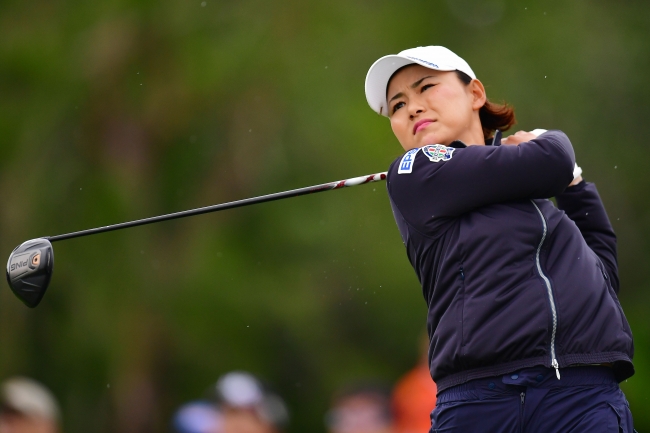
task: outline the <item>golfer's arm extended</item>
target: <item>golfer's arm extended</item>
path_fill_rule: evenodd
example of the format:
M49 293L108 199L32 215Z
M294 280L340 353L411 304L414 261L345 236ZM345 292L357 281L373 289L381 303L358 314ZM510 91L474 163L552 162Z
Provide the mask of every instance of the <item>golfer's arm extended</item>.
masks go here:
M569 139L561 131L550 131L532 140L518 145L486 146L471 146L455 149L449 161L432 162L420 152L416 157L412 174L397 174L393 172L389 176L389 187L398 206L405 215L420 215L427 218L439 218L454 217L482 206L529 198L548 198L561 193L572 180L575 158Z
M562 209L570 219L574 221L581 232L587 244L596 254L600 259L605 267L607 272L611 279L612 286L617 293L619 289L617 262L616 237L604 206L596 188L595 184L583 181L568 188L556 197L558 208Z

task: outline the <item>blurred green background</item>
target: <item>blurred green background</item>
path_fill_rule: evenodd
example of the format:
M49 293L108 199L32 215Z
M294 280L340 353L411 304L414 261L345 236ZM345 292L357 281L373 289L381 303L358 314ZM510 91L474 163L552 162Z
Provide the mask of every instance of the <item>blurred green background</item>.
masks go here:
M570 136L586 179L597 183L618 235L622 303L635 334L637 374L623 384L639 431L649 430L650 328L647 311L650 299L650 154L645 133L650 115L650 3L638 1L415 0L408 2L377 0L209 0L31 1L0 1L0 248L6 258L14 247L25 240L382 171L401 153L387 120L368 109L363 89L366 70L379 57L418 45L445 45L466 59L486 86L491 100L506 100L516 107L519 129L558 128ZM394 223L383 182L58 243L54 279L42 304L34 311L23 306L5 286L0 292L0 378L15 374L31 375L51 387L62 403L65 432L165 432L175 407L199 396L226 370L247 369L269 381L286 399L293 415L290 432L320 432L332 392L352 379L377 378L392 383L415 363L426 316L425 303Z

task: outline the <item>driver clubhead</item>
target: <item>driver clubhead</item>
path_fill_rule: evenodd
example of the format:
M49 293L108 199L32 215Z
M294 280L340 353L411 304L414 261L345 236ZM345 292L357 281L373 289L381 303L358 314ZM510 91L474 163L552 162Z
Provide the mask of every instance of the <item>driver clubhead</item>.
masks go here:
M51 243L46 239L41 238L29 240L23 243L14 249L10 255L8 260L6 273L8 282L14 294L24 303L30 308L34 308L39 304L45 293L50 281L54 265L53 250Z

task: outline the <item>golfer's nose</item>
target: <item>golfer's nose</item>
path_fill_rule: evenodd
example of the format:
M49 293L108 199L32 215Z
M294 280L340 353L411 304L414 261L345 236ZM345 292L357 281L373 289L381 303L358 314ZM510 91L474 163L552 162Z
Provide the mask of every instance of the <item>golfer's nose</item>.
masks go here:
M412 119L425 111L425 106L424 108L423 104L416 100L414 100L409 103L408 108L409 114L411 119Z

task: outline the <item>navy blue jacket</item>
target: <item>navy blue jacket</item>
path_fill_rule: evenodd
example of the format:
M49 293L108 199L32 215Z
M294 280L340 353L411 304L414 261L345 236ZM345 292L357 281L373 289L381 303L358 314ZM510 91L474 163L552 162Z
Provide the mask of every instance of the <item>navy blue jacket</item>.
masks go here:
M523 368L541 365L555 368L559 376L562 368L572 365L611 363L619 381L632 376L633 341L631 331L617 298L619 287L616 252L616 238L595 186L586 182L567 188L573 177L574 152L568 137L560 131L549 131L528 142L499 146L499 138L490 146L466 146L457 140L448 147L437 145L410 151L393 162L388 172L387 186L393 212L410 260L421 283L428 307L429 359L431 374L440 391L472 379L504 374ZM557 208L550 200L556 196Z

